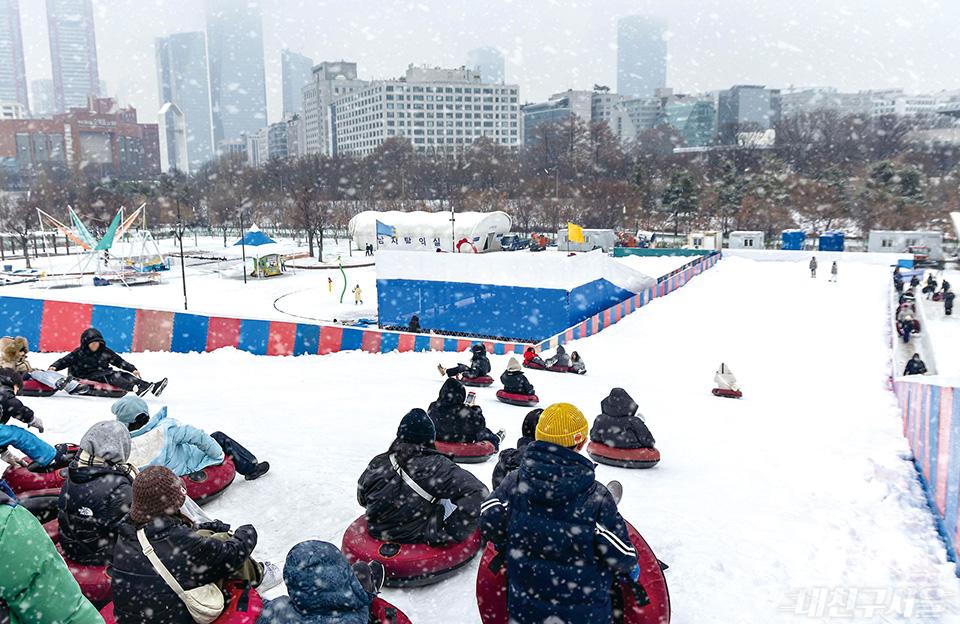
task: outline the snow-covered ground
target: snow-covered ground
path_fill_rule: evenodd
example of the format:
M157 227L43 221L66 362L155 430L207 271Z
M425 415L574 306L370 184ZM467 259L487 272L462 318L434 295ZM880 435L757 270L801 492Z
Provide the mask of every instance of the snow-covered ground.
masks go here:
M543 403L573 401L592 419L609 388L622 385L637 399L664 457L652 471L629 471L602 466L597 471L599 480L619 479L626 487L621 509L667 564L675 624L784 623L826 620L869 622L919 621L921 612L938 622L957 622L959 582L946 558L907 452L894 397L889 389L888 267L853 264L845 268L839 284L810 279L804 262L764 262L729 257L670 296L659 299L600 334L574 343L590 368L587 376L530 373ZM441 387L435 364L456 362L454 354L414 353L376 355L359 352L289 358L258 357L229 349L207 354L138 354L132 357L146 377L171 376L164 400L173 416L211 431L224 429L273 465L271 473L256 482L238 481L207 511L231 524L255 523L261 536L256 556L281 561L293 544L313 537L339 544L345 527L362 512L356 501L356 481L370 458L388 447L401 416L413 406L426 407ZM388 590L385 594L419 624L479 622L474 595L476 564L438 586L412 590ZM109 401L85 398L26 399L45 420L49 442L76 441L94 421L110 418ZM512 445L526 410L497 403L492 389L478 389L478 400L492 429L505 428ZM722 360L734 369L746 394L739 402L710 396L713 372ZM489 484L494 461L468 468ZM503 370L507 357L492 356L495 374ZM34 365L46 364L54 355L34 355Z

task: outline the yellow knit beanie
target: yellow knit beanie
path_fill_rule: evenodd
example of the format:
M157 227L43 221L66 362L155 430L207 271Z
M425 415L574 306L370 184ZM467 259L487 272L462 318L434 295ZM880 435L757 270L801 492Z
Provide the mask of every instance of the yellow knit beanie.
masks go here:
M582 412L572 404L564 403L557 403L545 408L540 417L536 429L536 440L548 442L567 447L574 447L587 440L588 427L586 419Z

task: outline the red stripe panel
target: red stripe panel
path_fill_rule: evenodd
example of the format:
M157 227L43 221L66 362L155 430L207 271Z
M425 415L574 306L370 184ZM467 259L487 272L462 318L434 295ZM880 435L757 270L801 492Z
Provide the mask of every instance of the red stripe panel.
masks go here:
M375 353L379 353L381 349L381 333L374 331L364 331L362 334L362 342L361 349L366 352Z
M322 326L320 332L318 354L322 355L341 351L342 341L342 327Z
M494 354L494 344L493 342L485 341L483 343L485 347L488 354Z
M83 331L90 327L92 312L92 304L87 304L52 301L45 301L43 309L41 328L39 350L49 352L71 351L79 346L80 337Z
M614 308L614 317L613 322L615 323L620 321L623 315L622 313L622 309L620 305L619 305Z
M473 341L460 339L457 343L457 351L460 352L469 350Z
M590 319L592 322L592 333L594 334L598 332L600 328L600 319L599 315L595 315Z
M173 328L174 313L161 311L143 310L138 309L136 314L132 347L133 352L151 351L156 352L166 352L170 350Z
M430 337L430 347L431 351L444 351L444 338L440 337Z
M602 317L603 327L606 328L612 324L611 313L611 309L607 308L609 309L604 310Z
M566 330L564 334L565 338L566 341L569 342L573 341L573 328L569 328L571 329Z
M415 342L416 336L409 334L400 334L398 342L398 352L407 352L412 351L415 347Z
M274 356L288 356L294 353L297 329L296 324L291 323L271 321L268 340L267 354Z
M237 348L239 340L241 324L241 320L237 319L210 317L208 324L208 332L206 350L209 352L220 348L229 347Z

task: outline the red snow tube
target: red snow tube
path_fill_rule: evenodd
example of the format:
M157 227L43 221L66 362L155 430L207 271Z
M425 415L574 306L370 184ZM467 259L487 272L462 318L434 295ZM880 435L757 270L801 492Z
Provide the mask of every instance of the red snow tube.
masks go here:
M182 477L188 495L196 502L201 504L212 500L220 495L233 481L236 475L236 470L232 459L227 456L222 464L209 467ZM10 467L3 476L17 496L29 494L32 498L35 493L42 490L49 496L50 490L54 490L54 499L58 496L66 477L67 468L63 468L50 472L33 473L22 467Z
M632 581L625 581L621 584L620 601L622 605L615 615L615 622L625 624L670 624L671 610L668 587L659 562L649 546L632 525L627 523L630 538L638 553L638 560L641 571L639 581L650 600L646 605L639 605L633 591L628 586ZM492 543L488 543L484 551L478 571L476 586L477 602L483 624L504 624L508 623L507 604L507 581L505 564L498 573L491 570L491 563L497 553Z
M55 544L59 542L59 524L58 519L55 518L43 524L44 530L48 536Z
M566 366L554 365L549 367L530 361L532 362L524 362L522 366L536 370L543 370L551 372L564 373L570 372L570 367Z
M742 392L739 390L732 390L728 389L714 388L712 391L713 395L715 396L727 398L734 398L738 399L742 397Z
M58 391L33 379L28 379L24 380L20 395L28 397L46 397L51 396Z
M505 403L518 406L532 406L537 404L539 400L536 394L521 394L511 393L501 389L496 392L497 399Z
M106 574L107 566L92 566L78 564L66 558L61 547L58 542L57 549L66 564L68 569L80 587L82 594L92 603L96 606L101 606L110 601L112 592L110 577Z
M912 323L913 328L911 333L916 334L920 332L920 324L918 320L914 319ZM903 336L903 331L901 322L897 322L896 327L898 335Z
M233 460L228 455L222 464L208 467L196 472L181 477L186 487L187 495L199 504L207 503L220 496L224 491L234 480L237 474Z
M481 546L479 529L464 541L445 546L432 546L425 544L401 544L380 541L369 535L366 517L362 515L347 528L342 541L341 550L351 564L360 561L368 562L376 560L382 563L386 571L385 585L389 587L418 587L437 583L453 575L476 555Z
M379 624L413 624L403 612L393 605L378 597L372 601L370 608L370 621Z
M626 468L651 468L660 462L660 452L654 448L618 448L591 441L588 445L587 450L588 455L595 461L602 464Z
M263 609L263 602L261 597L254 588L244 589L240 583L235 581L229 581L224 589L229 593L229 599L223 613L212 624L255 624ZM99 612L106 624L115 624L114 609L112 601Z
M491 442L487 441L470 443L444 442L439 440L435 442L436 449L442 453L452 456L453 460L458 463L483 463L490 457L496 454L496 449Z
M127 390L108 384L101 382L83 379L76 379L80 383L91 388L84 396L111 398L119 398L127 395Z
M20 505L36 517L41 524L51 521L57 517L57 508L61 487L34 490L17 494Z
M483 376L474 378L462 376L460 380L464 386L479 387L488 387L493 384L494 381L492 377L488 376Z

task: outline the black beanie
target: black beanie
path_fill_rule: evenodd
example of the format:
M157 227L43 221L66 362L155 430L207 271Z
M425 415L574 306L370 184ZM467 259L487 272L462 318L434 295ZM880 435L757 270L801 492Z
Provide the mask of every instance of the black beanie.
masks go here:
M522 424L522 436L532 440L536 437L535 435L536 429L540 416L543 412L543 408L536 408L527 413Z
M427 444L435 441L436 433L434 424L425 411L419 408L415 408L407 413L402 419L397 432L397 438L402 441L414 444Z

